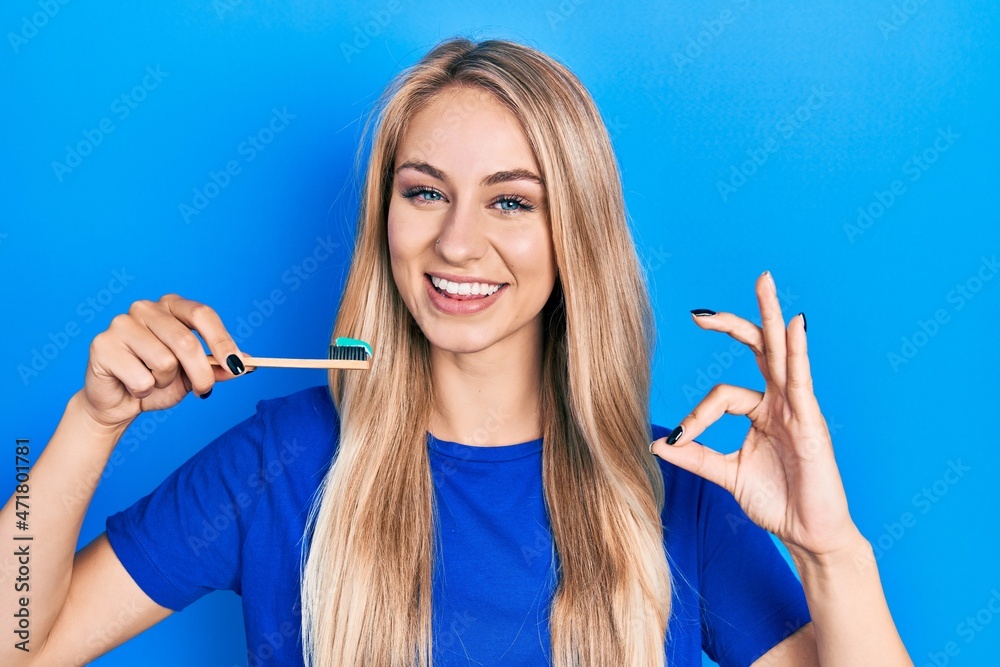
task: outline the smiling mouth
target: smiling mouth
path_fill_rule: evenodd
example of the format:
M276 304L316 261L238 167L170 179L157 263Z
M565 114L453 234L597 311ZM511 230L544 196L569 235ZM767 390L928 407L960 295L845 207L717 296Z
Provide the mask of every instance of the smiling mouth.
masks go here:
M481 299L487 299L500 293L507 287L507 283L501 283L499 289L491 294L453 294L447 290L444 290L434 286L430 274L425 273L424 278L430 285L432 289L445 298L455 301L475 301Z

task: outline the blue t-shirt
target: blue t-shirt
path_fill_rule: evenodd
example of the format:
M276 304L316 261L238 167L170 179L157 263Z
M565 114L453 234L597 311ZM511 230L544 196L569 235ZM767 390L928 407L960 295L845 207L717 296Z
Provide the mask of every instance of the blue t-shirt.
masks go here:
M137 584L157 603L178 612L212 590L233 590L242 597L249 665L301 666L299 563L302 534L311 501L335 454L340 422L325 385L258 403L256 414L221 435L166 478L152 493L106 520L110 545ZM427 436L437 506L438 538L432 595L435 666L548 665L550 660L548 612L556 582L552 537L543 502L542 439L506 446L480 448ZM665 482L664 544L675 582L667 648L668 666L700 666L702 650L724 667L749 665L810 619L802 587L766 531L751 522L728 491L659 459ZM663 437L670 430L653 425L654 438Z

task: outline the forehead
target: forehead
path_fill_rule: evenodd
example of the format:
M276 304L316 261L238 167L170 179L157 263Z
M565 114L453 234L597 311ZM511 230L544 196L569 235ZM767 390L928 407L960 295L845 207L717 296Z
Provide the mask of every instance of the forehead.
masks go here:
M517 118L490 93L478 88L452 86L438 93L409 120L396 155L396 166L408 161L425 161L453 176L478 176L504 169L529 168L538 173L537 164L527 138Z

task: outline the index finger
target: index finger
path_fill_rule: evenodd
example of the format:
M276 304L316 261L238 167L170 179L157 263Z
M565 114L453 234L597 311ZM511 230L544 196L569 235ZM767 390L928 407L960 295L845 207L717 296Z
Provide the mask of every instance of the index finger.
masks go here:
M198 333L209 347L212 356L222 368L228 368L231 378L243 374L246 370L242 353L215 311L206 304L184 298L174 294L164 296L161 300L171 314L181 322Z
M720 384L713 387L706 396L694 409L667 437L654 441L650 446L650 452L685 469L709 480L733 492L735 488L735 472L734 461L738 456L724 455L704 447L694 439L725 414L750 416L761 403L764 396L761 392L726 384ZM662 441L669 446L656 448L656 444Z

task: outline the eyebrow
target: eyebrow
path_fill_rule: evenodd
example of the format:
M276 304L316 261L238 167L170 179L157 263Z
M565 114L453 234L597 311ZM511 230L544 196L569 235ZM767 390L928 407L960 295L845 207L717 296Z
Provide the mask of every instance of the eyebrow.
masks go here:
M482 179L481 186L487 187L502 183L521 180L530 181L544 187L544 181L532 171L522 168L496 172ZM442 171L423 161L407 161L400 165L394 172L398 173L404 169L409 168L419 171L439 180L447 182L449 180Z

